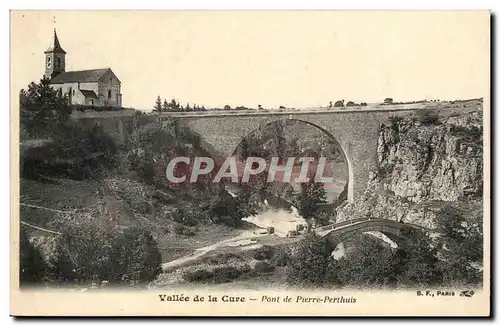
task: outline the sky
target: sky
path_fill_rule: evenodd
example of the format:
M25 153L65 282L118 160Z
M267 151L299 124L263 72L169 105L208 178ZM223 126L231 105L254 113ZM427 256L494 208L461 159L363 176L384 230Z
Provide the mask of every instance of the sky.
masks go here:
M32 81L39 81L44 72L44 52L51 44L55 26L61 44L66 52L66 71L110 67L122 82L123 106L151 111L157 96L207 107L239 106L256 107L260 104L265 108L283 106L301 108L325 106L331 101L380 102L388 96L400 101L431 99L450 100L489 97L490 12L396 12L350 11L237 11L11 11L11 64L12 94L16 94Z

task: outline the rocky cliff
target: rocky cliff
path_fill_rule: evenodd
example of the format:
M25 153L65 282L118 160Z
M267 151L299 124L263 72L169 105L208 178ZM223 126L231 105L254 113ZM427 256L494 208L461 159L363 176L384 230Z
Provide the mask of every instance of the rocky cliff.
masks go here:
M441 118L435 111L425 110L413 116L404 118L390 118L391 122L380 126L377 155L378 167L370 172L370 178L362 198L337 209L337 222L364 216L392 219L421 225L432 229L435 225L435 212L447 203L454 203L469 212L482 213L483 171L483 142L482 111L478 108L465 113Z

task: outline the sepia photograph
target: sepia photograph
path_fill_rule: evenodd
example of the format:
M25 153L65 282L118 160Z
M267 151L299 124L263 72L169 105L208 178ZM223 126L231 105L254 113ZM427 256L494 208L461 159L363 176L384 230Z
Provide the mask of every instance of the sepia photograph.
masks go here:
M490 297L490 11L20 11L10 13L11 89L11 315L255 316L389 316L489 316Z

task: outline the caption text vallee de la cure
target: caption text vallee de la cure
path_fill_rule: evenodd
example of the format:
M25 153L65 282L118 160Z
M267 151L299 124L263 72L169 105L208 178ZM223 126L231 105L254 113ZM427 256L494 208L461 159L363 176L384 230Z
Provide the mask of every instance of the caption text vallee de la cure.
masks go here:
M351 296L343 297L345 296L319 296L311 297L298 295L292 296L284 295L286 296L270 296L264 295L257 297L251 297L228 295L197 295L189 296L182 294L175 294L171 295L163 294L159 294L159 300L163 302L213 302L236 303L258 302L263 303L333 303L331 304L340 303L356 303L356 298Z

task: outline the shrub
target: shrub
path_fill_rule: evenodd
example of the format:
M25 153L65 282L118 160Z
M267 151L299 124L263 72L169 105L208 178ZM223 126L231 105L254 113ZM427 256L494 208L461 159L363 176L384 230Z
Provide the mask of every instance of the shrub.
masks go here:
M337 272L337 280L344 285L352 285L361 287L368 286L388 286L396 284L396 273L395 266L397 263L393 250L384 246L377 240L364 236L361 241L356 247L337 262L338 267Z
M251 275L252 271L252 269L248 264L244 264L240 269L241 274L244 275Z
M117 148L112 138L107 135L100 127L95 127L90 130L85 130L75 127L64 127L60 126L58 131L54 136L54 142L47 143L39 147L29 148L21 153L21 159L22 166L21 170L24 176L29 178L35 175L41 174L47 177L60 177L80 180L102 174L106 169L114 167L116 163Z
M269 273L274 271L275 267L267 262L260 261L256 263L254 267L254 271L260 274L264 274Z
M432 109L421 109L417 111L417 120L423 125L436 125L440 123L439 119L439 115L437 111Z
M357 105L353 102L351 101L350 101L348 103L347 101L346 107L352 107Z
M451 125L450 128L450 133L453 135L458 136L464 139L465 141L480 144L482 141L483 134L483 130L482 126L478 127L473 125L467 128L468 127L459 126L455 125Z
M400 116L393 116L389 117L389 119L390 123L391 121L391 125L395 125L399 123L404 120L404 118Z
M230 266L225 266L227 267L222 267L216 268L212 271L213 275L213 279L214 283L222 283L229 282L235 279L236 279L242 274L241 271L234 267Z
M283 249L281 249L276 251L271 260L272 264L276 266L287 266L289 263L291 259L289 253Z
M334 105L334 107L344 107L344 101L338 100L340 101L336 101Z
M230 259L241 260L241 256L235 254L230 252L223 252L225 253L220 253L213 257L208 257L203 260L206 261L210 264L216 265L220 264L224 264L228 262Z
M94 217L84 214L78 214L71 219L59 222L62 235L57 238L56 249L56 256L54 263L56 276L59 280L84 283L106 281L110 283L120 283L126 280L146 283L154 279L161 272L161 257L155 240L149 232L139 227L133 227L129 229L120 230L111 222L107 216L100 216Z
M49 272L50 272L49 267L43 258L41 251L30 242L28 234L22 229L20 233L20 262L19 269L20 282L21 286L28 284L34 284L42 282Z
M327 249L325 241L319 236L313 233L308 233L298 244L291 258L290 264L287 267L287 281L293 284L312 285L322 284L325 282L329 263L330 252Z
M186 228L182 225L175 225L173 230L175 234L179 235L183 235L186 231Z
M253 258L257 260L266 260L271 259L272 256L274 252L274 250L272 247L268 246L264 246L262 247L257 249L254 253Z
M186 281L191 282L201 282L208 281L213 279L213 273L205 269L199 269L201 270L197 270L190 272L188 272L184 273L183 277Z

